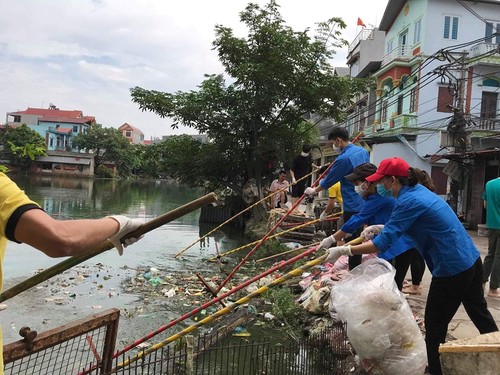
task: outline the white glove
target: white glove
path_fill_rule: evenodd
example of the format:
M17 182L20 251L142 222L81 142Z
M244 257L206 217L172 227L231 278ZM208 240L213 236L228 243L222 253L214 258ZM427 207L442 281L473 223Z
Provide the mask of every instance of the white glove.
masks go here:
M327 250L328 255L326 259L326 262L333 264L341 257L339 256L346 255L351 256L352 254L351 249L351 245L342 245L344 246L333 247Z
M329 249L336 241L333 236L329 236L322 240L321 242L316 249L316 250L325 249Z
M120 256L123 254L123 247L126 247L136 242L144 236L136 237L132 237L122 240L125 235L135 230L141 226L145 222L141 219L132 219L122 215L106 216L113 219L119 223L119 228L118 232L108 239L115 246L118 251Z
M382 233L381 232L384 227L384 225L372 225L367 227L361 232L360 236L365 238L367 240L372 240L376 234Z
M317 194L315 189L311 187L307 187L305 190L304 194L309 195L313 195Z
M294 176L292 179L292 183L295 184L296 184L296 180Z
M326 220L326 219L329 215L330 214L326 213L326 211L323 211L320 216L319 219L320 222L322 222Z

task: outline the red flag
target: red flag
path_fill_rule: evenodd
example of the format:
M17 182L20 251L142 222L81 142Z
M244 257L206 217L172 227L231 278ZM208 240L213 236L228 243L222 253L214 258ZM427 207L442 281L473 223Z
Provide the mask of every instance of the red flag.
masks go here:
M366 26L360 18L358 16L357 22L357 26L359 26L366 27Z

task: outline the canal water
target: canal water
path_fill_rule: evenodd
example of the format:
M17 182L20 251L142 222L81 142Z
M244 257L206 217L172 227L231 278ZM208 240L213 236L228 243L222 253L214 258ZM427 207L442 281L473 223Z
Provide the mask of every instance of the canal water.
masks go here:
M209 226L200 230L198 210L148 233L142 240L126 249L121 257L112 249L89 260L77 267L75 273L87 270L85 282L68 288L56 281L50 281L6 301L8 308L0 313L0 319L4 334L4 343L19 340L18 331L21 326L30 325L39 331L57 326L112 307L119 308L123 311L132 310L138 296L120 292L120 285L125 278L134 276L136 267L159 268L162 272L193 271L202 272L215 266L205 260L216 254L216 246L221 253L239 246L244 242L238 230L216 232L201 243L197 243L178 258L173 258L176 254L212 228ZM121 214L136 218L142 218L147 221L204 195L205 191L162 181L134 181L99 179L73 179L57 177L27 176L12 176L18 185L51 216L58 219L98 218L113 214ZM29 277L39 270L55 265L65 258L53 259L27 245L9 242L3 264L4 290ZM59 301L61 293L75 295L74 299ZM171 311L166 319L174 318L176 313Z

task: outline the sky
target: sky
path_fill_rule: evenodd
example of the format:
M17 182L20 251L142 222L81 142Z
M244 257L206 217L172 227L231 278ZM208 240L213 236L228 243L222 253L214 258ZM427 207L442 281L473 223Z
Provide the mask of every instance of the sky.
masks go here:
M233 28L237 36L246 37L246 30L239 20L239 13L244 10L249 0L24 0L20 1L3 1L0 34L0 123L5 123L6 113L25 109L29 107L46 108L51 104L65 110L81 109L86 116L94 116L103 126L117 128L126 122L142 130L146 139L181 133L196 134L195 130L189 128L171 129L171 120L162 118L150 112L143 112L132 102L129 89L136 86L148 89L169 92L196 90L206 74L221 74L223 70L212 47L215 35L213 27L217 24ZM315 24L333 17L341 17L347 25L341 36L351 42L362 29L357 24L358 17L368 26L378 26L389 0L278 0L281 14L287 25L299 32L307 28L314 30ZM337 51L332 66L346 66L347 47ZM263 7L268 0L252 0Z

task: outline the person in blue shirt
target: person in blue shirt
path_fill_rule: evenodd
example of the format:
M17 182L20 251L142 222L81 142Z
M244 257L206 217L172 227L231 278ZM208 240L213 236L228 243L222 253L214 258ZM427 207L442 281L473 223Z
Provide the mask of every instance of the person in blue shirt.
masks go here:
M345 176L353 172L354 168L364 163L369 163L369 157L368 151L361 147L351 143L349 139L349 134L347 130L339 126L335 126L328 135L328 139L335 151L339 152L339 156L335 160L328 172L326 177L320 181L319 185L315 187L309 187L305 190L305 194L309 195L313 195L323 190L328 190L331 186L340 181L341 183L341 194L343 198L343 219L346 223L352 216L360 211L363 205L364 201L354 190L354 185L345 179ZM357 255L349 257L349 269L352 269L361 263L361 255ZM360 229L358 232L352 233L354 237L359 237Z
M388 221L395 205L396 199L392 197L383 197L378 194L376 189L376 185L365 180L366 178L376 172L377 168L373 163L365 163L356 167L351 174L344 176L346 180L354 184L354 189L365 201L359 213L352 216L337 232L323 240L320 244L318 248L330 248L334 243L343 244L344 238L360 229L365 225L384 224ZM413 242L406 236L402 236L391 246L382 252L378 253L378 257L392 263L395 258L413 247ZM403 283L408 266L400 272L395 264L396 271L395 280L400 291L403 287Z
M462 303L468 315L481 334L499 330L488 308L484 295L482 263L479 252L456 215L445 201L425 187L419 184L415 171L401 158L394 157L382 160L375 174L366 178L369 182L376 182L379 195L396 197L397 201L390 219L383 227L371 225L360 234L367 239L374 239L355 246L347 245L329 248L327 261L334 262L342 255L362 254L383 251L388 248L404 234L409 235L416 245L417 249L425 260L432 275L425 311L426 344L428 360L428 371L432 374L442 374L439 356L439 345L445 342L448 325ZM379 232L378 237L372 237Z

